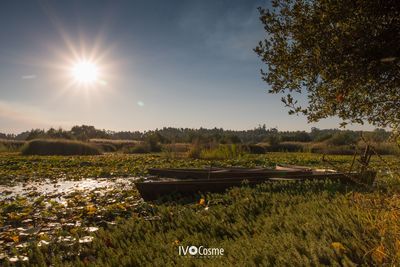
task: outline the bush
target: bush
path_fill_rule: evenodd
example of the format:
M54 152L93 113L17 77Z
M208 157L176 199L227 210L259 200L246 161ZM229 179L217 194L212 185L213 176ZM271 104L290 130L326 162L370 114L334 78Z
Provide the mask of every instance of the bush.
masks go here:
M168 158L181 158L187 156L187 154L189 151L191 147L191 145L186 143L173 143L171 144L166 144L162 145L162 151L165 157Z
M144 153L161 152L161 145L155 142L149 141L146 140L145 142L134 146L130 146L126 147L123 148L123 152L129 154Z
M268 135L267 140L270 146L275 146L279 145L279 144L281 141L281 136L280 136L277 134L273 134L269 136Z
M200 158L205 159L211 160L212 159L228 159L237 158L243 155L244 153L242 146L234 144L230 144L232 145L219 145L217 148L213 149L205 149L201 151L201 153Z
M190 149L188 153L188 156L189 158L198 159L201 157L201 150L202 152L201 146L197 143L195 143Z
M8 152L8 150L1 142L0 145L0 152Z
M254 154L265 154L266 150L264 149L266 148L260 145L255 144L251 144L247 146L247 149L249 153Z
M313 153L325 154L336 155L353 155L355 151L355 146L346 145L338 146L329 146L324 143L320 143L312 146L311 145L310 152Z
M362 153L365 150L366 144L360 141L357 145L340 145L336 146L328 145L326 141L322 143L317 143L310 146L309 152L314 153L326 154L337 155L353 155L356 149L358 154ZM382 143L377 143L371 142L370 144L375 152L381 155L400 155L400 149L393 143L386 142Z
M161 147L159 143L160 143L161 139L163 139L161 135L157 134L151 134L146 138L145 143L148 145L150 152L161 152ZM163 141L165 141L164 139Z
M358 135L356 133L349 131L342 131L334 134L331 138L326 141L328 145L334 146L353 145L357 143L357 139L359 139Z
M0 152L15 152L20 150L25 143L25 141L21 141L11 140L0 139Z
M160 152L162 151L161 146L161 145L157 143L153 143L152 142L148 143L148 145L150 152Z
M298 142L284 142L271 146L267 147L267 151L274 152L302 152L304 148L304 145Z
M220 144L216 146L211 145L207 147L202 146L196 143L192 147L188 153L187 157L195 159L204 159L211 160L228 159L237 158L243 155L245 151L241 145L231 144L232 145Z
M375 152L381 155L400 155L400 150L398 146L394 143L384 142L371 142L370 144L373 148ZM364 144L360 142L357 147L358 147L358 149L363 151L365 148L366 144Z
M27 143L22 149L22 154L25 155L97 155L101 154L100 150L96 147L87 143L82 142L78 141L74 141L61 139L36 139L38 140L33 140Z
M170 144L166 144L162 146L162 150L165 152L168 151L166 152L184 153L188 152L191 148L191 144L185 143L174 143Z
M150 147L146 144L140 144L136 146L133 146L127 147L123 149L123 152L127 154L139 154L150 153Z
M112 145L114 144L104 143L96 143L96 147L98 147L101 151L106 152L116 152L117 150L116 146Z
M115 151L119 151L119 150L123 151L128 148L135 146L140 143L139 141L129 140L121 140L103 139L90 139L90 143L93 143L102 147L104 146L108 146L103 148L105 148L104 151L109 152L114 152L112 151L108 151L108 149L113 149L109 146L111 146L115 147Z

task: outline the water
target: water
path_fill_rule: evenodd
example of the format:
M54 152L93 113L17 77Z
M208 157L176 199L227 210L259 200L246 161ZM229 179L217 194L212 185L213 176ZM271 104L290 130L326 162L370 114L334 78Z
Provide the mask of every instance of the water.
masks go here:
M121 189L127 188L132 188L134 181L141 178L135 177L128 177L126 178L101 178L95 179L91 178L87 178L75 181L76 180L61 180L54 182L54 180L46 179L40 182L32 182L10 186L0 185L0 200L6 200L4 199L20 196L28 197L42 195L55 195L54 200L61 201L64 195L72 193L76 191L91 191L95 189L99 189L99 191L105 191L112 190L116 188Z
M134 181L142 178L135 177L127 178L87 178L79 180L63 180L45 179L39 182L20 183L12 186L0 185L0 203L7 209L7 213L0 225L0 265L6 257L10 262L27 261L27 249L30 245L43 246L50 246L54 243L64 243L69 246L75 243L85 244L92 242L95 237L91 235L101 228L116 225L116 218L129 217L141 210L135 208L143 203L135 190ZM77 251L75 256L79 255L80 251ZM71 235L73 229L75 235Z

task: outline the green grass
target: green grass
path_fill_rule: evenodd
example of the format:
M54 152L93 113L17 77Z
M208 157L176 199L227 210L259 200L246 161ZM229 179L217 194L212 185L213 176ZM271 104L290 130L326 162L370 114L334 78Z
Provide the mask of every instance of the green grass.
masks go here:
M218 145L216 148L204 149L200 152L200 158L205 159L212 160L216 160L233 159L242 157L245 153L241 146L239 145L232 144L230 145Z
M250 153L255 153L257 154L264 153L263 150L268 152L300 152L320 154L339 155L354 155L355 147L359 151L365 150L366 145L363 141L359 141L357 144L349 145L333 145L326 141L322 142L287 142L289 141L276 144L272 146L267 143L262 143L249 145L248 149ZM370 142L369 145L373 147L376 152L381 155L400 155L400 150L398 146L393 142Z
M399 263L396 244L400 234L396 229L398 222L381 220L387 215L398 216L399 212L389 206L374 210L377 206L362 207L359 202L366 202L370 199L380 199L381 195L371 192L360 192L353 188L345 188L338 184L328 182L267 184L254 189L245 187L232 189L226 194L213 194L207 196L205 205L193 204L181 204L172 202L150 206L145 217L135 217L124 221L117 226L105 229L98 233L93 244L68 247L56 245L30 251L31 264L59 264L69 266L82 266L90 263L94 266L133 266L148 264L155 266L182 265L236 265L319 266L323 265L336 266L347 266L379 264L385 263L394 264ZM218 258L195 258L178 256L178 245L192 245L224 248L225 255ZM80 251L80 256L73 252ZM382 249L384 254L379 254ZM148 220L149 216L154 219Z
M18 182L23 182L36 180L39 181L45 178L54 179L66 178L75 180L87 177L118 177L139 176L147 174L147 169L157 167L208 167L211 165L217 167L233 166L254 167L273 167L279 163L331 168L331 165L321 162L322 155L307 153L288 153L274 152L261 155L245 155L237 159L219 160L210 160L183 158L173 159L165 157L161 154L146 154L142 155L134 154L109 154L89 156L23 156L17 153L0 153L0 184L8 184ZM372 157L371 166L387 173L389 167L394 172L400 172L400 158L392 156L385 156L383 159L387 161L388 167L382 161L376 157ZM326 158L342 169L347 169L350 165L353 156L341 155L333 155ZM380 183L387 183L388 179L381 179Z
M94 235L94 243L68 246L55 242L48 246L36 247L35 242L25 250L30 260L26 265L37 266L49 265L84 266L187 265L197 266L208 265L242 265L311 266L330 265L334 266L377 265L400 265L400 259L400 207L398 179L400 158L385 156L382 161L376 157L372 159L371 166L380 170L376 186L369 188L351 187L331 182L285 183L266 184L255 188L233 188L225 194L213 194L166 202L143 203L136 206L135 211L128 219L121 218L116 226L107 226ZM270 153L263 155L246 155L240 158L224 160L172 159L153 154L141 155L110 154L95 156L24 156L2 153L0 157L0 183L5 184L15 181L41 180L45 178L57 178L78 179L84 177L134 176L145 174L148 167L186 167L219 166L273 166L277 163L284 163L323 167L320 155L304 153ZM183 257L178 255L178 245L199 245L224 248L226 255L211 259ZM352 156L328 156L329 160L340 168L347 168L351 163ZM4 216L18 206L8 205L3 207ZM201 198L205 199L204 205L198 204ZM137 192L131 192L133 197L137 197ZM60 235L71 234L61 232Z
M88 143L78 141L74 141L61 139L36 139L38 140L33 140L24 145L22 149L22 154L25 155L96 155L101 154L100 150L96 147Z

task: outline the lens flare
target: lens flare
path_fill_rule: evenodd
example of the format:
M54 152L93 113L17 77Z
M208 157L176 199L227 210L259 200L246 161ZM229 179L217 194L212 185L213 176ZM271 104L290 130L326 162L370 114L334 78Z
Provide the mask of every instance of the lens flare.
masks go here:
M79 84L89 85L93 84L97 82L99 78L99 74L98 67L95 63L88 61L83 60L78 62L74 65L73 66L71 70L71 73L76 82L81 83Z

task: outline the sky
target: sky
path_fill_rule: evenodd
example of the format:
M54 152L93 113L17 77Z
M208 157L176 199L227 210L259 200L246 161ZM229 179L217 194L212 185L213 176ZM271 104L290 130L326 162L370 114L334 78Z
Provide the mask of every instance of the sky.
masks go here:
M0 132L15 133L36 128L47 129L51 127L68 129L72 126L84 124L110 130L147 130L165 127L245 129L251 129L261 124L281 130L309 130L313 127L324 128L339 128L339 119L330 119L309 125L305 117L289 115L278 95L268 94L268 85L261 80L260 70L263 66L253 49L265 35L262 25L258 18L257 6L270 7L269 1L253 0L239 1L235 0L145 1L126 0L44 1L2 0L0 4ZM72 68L82 60L95 65L98 70L98 77L95 83L81 85L71 73ZM370 126L352 125L349 129L371 129Z

